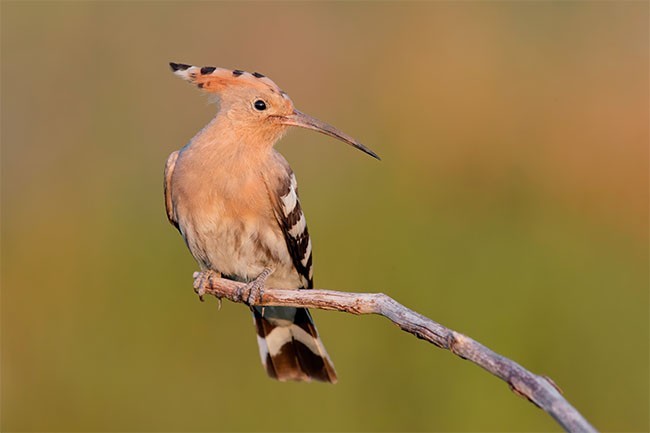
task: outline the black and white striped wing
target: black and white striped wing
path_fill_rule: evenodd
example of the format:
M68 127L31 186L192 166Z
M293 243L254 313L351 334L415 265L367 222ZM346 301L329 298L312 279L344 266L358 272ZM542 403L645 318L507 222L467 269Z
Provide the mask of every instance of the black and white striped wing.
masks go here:
M288 176L282 180L277 192L277 196L274 205L276 218L284 235L288 250L293 262L295 269L302 278L304 284L302 288L309 289L313 288L313 280L312 247L304 213L303 213L298 195L296 177L287 165L288 172Z
M304 308L282 307L252 307L255 320L262 362L269 376L281 381L290 380L316 380L334 383L338 380L334 367L321 340L308 310ZM276 173L279 177L273 183L267 182L275 216L284 237L294 268L301 278L302 286L295 289L313 289L313 275L311 242L298 196L296 178L283 157L276 153L279 169Z

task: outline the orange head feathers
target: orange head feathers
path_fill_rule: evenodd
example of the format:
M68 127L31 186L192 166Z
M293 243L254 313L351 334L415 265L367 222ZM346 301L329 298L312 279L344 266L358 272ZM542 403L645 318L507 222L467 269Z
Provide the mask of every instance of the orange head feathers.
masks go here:
M272 128L285 129L289 126L297 126L317 131L345 142L378 159L378 155L353 138L333 127L295 109L293 103L286 93L279 88L273 81L258 72L250 73L239 70L232 70L208 66L200 67L177 63L169 63L175 74L195 85L204 91L215 94L219 97L221 110L226 112L233 120L262 128Z

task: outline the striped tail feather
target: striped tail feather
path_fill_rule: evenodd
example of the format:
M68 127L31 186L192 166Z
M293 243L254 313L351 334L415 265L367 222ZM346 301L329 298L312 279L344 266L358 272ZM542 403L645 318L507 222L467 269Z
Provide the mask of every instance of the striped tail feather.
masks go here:
M316 380L325 382L336 383L337 377L332 363L319 337L308 309L287 307L252 307L256 328L261 359L268 375L273 378L282 381L292 380L299 381L305 381Z

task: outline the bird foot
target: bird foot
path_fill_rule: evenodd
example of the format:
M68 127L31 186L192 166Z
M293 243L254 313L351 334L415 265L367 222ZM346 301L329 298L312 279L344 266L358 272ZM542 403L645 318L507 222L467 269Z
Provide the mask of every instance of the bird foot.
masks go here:
M194 280L193 285L194 291L198 296L200 301L203 302L204 301L203 296L212 285L212 278L220 278L221 274L216 272L212 270L204 270L199 272L195 272L193 275Z
M274 270L270 268L264 268L264 270L253 280L248 283L243 287L239 290L240 297L246 304L250 305L253 300L258 297L260 289L263 289L265 283L268 277L272 274Z

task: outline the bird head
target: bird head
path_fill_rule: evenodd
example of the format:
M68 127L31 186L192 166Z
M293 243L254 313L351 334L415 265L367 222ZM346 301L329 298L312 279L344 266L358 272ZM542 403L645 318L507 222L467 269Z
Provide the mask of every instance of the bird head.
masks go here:
M293 126L314 130L342 141L380 160L377 154L353 138L330 125L297 110L289 96L276 85L272 80L257 72L251 73L239 70L232 70L208 66L200 67L176 63L170 63L173 72L177 75L204 91L218 96L221 109L233 123L243 128L253 128L260 131L266 131L272 135L280 136L288 127Z

